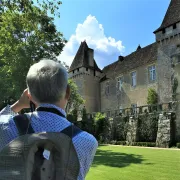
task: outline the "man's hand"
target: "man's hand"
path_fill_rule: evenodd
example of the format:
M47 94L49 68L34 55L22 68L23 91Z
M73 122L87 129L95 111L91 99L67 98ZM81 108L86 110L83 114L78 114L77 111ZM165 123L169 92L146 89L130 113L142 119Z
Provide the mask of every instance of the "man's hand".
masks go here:
M25 89L20 98L16 103L11 106L12 111L16 112L17 113L21 111L21 110L25 108L29 108L30 104L30 101L28 97L28 91L29 90Z

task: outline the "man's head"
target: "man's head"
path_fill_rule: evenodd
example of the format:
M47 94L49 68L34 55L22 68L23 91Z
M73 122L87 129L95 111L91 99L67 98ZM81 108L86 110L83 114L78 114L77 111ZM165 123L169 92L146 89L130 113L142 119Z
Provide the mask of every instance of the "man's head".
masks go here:
M61 104L65 105L66 104L70 94L68 84L68 74L64 67L61 64L51 60L41 60L41 61L31 66L27 75L26 79L29 92L30 95L33 101L34 101L38 104L44 103L59 104L61 101Z

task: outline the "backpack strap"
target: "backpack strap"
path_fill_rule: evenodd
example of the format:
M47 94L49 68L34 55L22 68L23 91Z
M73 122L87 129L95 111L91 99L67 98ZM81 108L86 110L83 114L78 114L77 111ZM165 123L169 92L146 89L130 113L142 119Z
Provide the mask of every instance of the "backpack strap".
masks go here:
M60 132L63 133L68 136L72 139L73 138L82 132L82 130L73 124L72 124L66 128Z
M18 130L19 135L22 136L20 135L30 134L34 133L34 131L31 125L30 121L26 115L24 114L22 115L18 115L13 118L16 126Z

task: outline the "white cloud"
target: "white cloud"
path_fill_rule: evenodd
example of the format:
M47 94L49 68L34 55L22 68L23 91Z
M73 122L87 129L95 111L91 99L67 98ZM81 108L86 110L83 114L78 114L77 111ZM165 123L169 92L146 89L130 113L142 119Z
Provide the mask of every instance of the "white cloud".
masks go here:
M63 51L58 59L65 62L70 66L77 51L81 42L85 40L90 48L94 49L94 51L95 59L100 68L103 68L104 66L109 64L113 62L118 59L118 56L123 53L125 48L122 44L122 41L116 41L114 38L105 36L103 25L98 22L95 16L89 15L83 23L84 24L78 24L76 30L75 34L72 35L63 50Z

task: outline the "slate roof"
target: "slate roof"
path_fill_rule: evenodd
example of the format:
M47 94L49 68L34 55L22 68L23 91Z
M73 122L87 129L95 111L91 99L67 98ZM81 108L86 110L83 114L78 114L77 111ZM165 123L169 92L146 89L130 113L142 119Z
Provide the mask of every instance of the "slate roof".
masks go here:
M171 0L170 4L167 11L163 21L160 27L155 31L153 32L155 33L164 29L165 28L170 26L178 22L180 22L180 0Z
M157 59L157 43L153 43L153 44L147 46L143 48L139 49L127 56L125 56L123 61L117 61L103 68L105 69L102 70L104 74L105 72L106 78L101 79L101 81L105 80L109 78L111 78L117 75L117 74L121 74L127 72L128 72L141 66L155 62Z
M97 65L94 59L94 67L90 66L88 63L88 51L91 50L93 51L93 49L90 49L87 44L85 40L84 42L81 42L81 44L77 52L71 65L70 68L69 72L70 72L78 68L83 67L89 68L97 71L102 72L100 68Z

